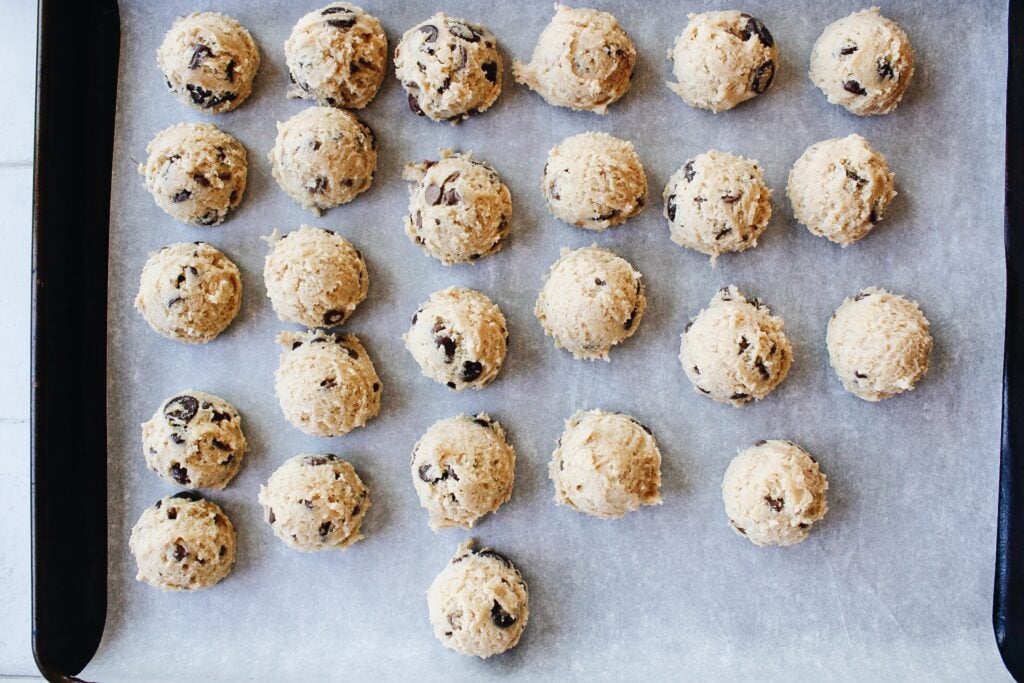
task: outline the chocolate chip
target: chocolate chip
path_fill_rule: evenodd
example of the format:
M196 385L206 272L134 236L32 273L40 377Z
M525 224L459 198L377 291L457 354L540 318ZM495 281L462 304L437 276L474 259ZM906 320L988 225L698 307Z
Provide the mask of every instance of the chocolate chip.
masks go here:
M506 567L511 569L513 566L512 562L506 557L500 553L490 548L485 548L474 553L479 556L489 558L498 561Z
M276 522L276 517L272 508L268 510L268 523L273 524Z
M184 546L180 544L176 543L174 547L173 556L176 561L182 561L188 554Z
M442 195L442 188L436 184L431 184L424 189L424 200L428 206L436 205L440 202Z
M183 297L177 296L179 297L174 297L168 301L167 306L169 308L175 305L184 301Z
M344 347L351 359L359 359L359 354L357 350L348 346Z
M178 510L172 507L173 508L168 508L167 513L167 518L170 520L174 520L177 518L177 514Z
M328 178L321 176L317 176L313 182L313 186L311 187L307 185L307 191L311 194L322 194L328 187L329 183Z
M186 468L175 462L170 468L170 475L176 482L182 485L187 485L191 483L188 473Z
M715 233L715 239L717 240L722 238L727 235L731 232L731 228L727 227Z
M880 56L876 62L876 70L880 78L887 78L891 79L895 77L891 62L887 59Z
M684 169L684 176L687 182L692 182L695 176L694 164L694 160L690 160L685 163Z
M195 220L195 223L202 226L209 226L218 222L220 215L216 209L212 209Z
M226 554L227 550L227 548L225 545L221 545L219 549L219 551L218 556L222 557Z
M769 88L773 80L775 73L775 65L772 60L768 60L755 69L751 87L756 94L762 94Z
M299 341L293 341L291 349L294 350L302 346L303 342Z
M620 212L616 209L610 209L607 213L595 216L590 220L599 221L610 220L616 217Z
M738 345L739 349L738 355L741 354L749 347L749 343L745 336L741 336L741 338Z
M867 379L869 375L860 372L856 370L854 374L857 379Z
M372 386L372 391L376 393L380 390L380 384L376 382L374 382Z
M734 195L728 193L720 197L722 201L727 204L733 204L741 198L742 192Z
M327 521L320 525L319 530L319 534L324 540L330 532L333 526L332 522Z
M631 420L640 427L649 435L653 435L652 430L648 427L642 423L634 419Z
M594 283L595 281L595 285L599 286L603 286L607 284L606 281L600 278L595 278Z
M749 395L744 393L735 393L730 396L730 400L745 400L749 398Z
M173 203L179 203L188 200L192 195L191 191L187 189L182 189L170 197Z
M701 387L697 386L697 390L706 395L710 395L710 391Z
M688 322L687 323L684 328L684 334L688 332L691 328L695 322L692 320Z
M184 425L191 421L195 416L199 408L199 402L195 397L187 395L182 395L171 399L164 405L164 416L173 424Z
M408 105L411 111L418 116L425 116L425 114L421 108L417 98L414 94L410 93L408 95Z
M497 82L497 66L496 62L486 62L481 67L486 79L493 84Z
M461 39L471 43L479 42L480 37L474 29L464 24L457 22L449 21L447 25L451 34Z
M233 83L235 74L235 70L236 64L234 60L230 60L226 66L225 72L226 74L226 78L229 82Z
M511 627L516 621L515 617L510 614L499 604L497 600L494 600L491 612L491 617L494 624L498 627L504 629Z
M856 173L856 172L848 168L845 171L847 178L854 180L858 187L863 187L867 181Z
M352 14L352 10L346 7L342 6L333 6L325 8L321 11L321 16L328 16L334 14L342 13L347 14Z
M852 94L859 95L866 95L866 91L857 80L848 80L842 83L844 90Z
M447 190L444 195L444 205L450 206L458 204L461 200L461 198L456 189L453 187Z
M493 423L489 420L478 416L474 416L473 422L483 427L487 428L491 428Z
M327 24L335 28L344 29L351 28L355 23L357 19L353 16L339 19L331 19L326 21Z
M427 464L421 465L418 469L418 475L421 480L427 483L434 483L433 479L429 474L431 466L428 462Z
M192 47L193 50L188 69L193 70L197 69L204 58L213 56L213 52L208 46L200 44L194 44Z
M718 291L721 295L721 300L724 302L732 301L731 291L729 287L723 287Z
M301 464L304 466L321 466L331 462L340 460L337 455L329 454L323 455L311 455L303 457Z
M153 508L160 509L162 504L162 500L157 500Z
M423 41L425 43L431 43L436 41L438 34L438 30L435 26L427 24L419 27L418 31L419 31L425 34Z
M300 500L298 502L302 503L304 506L311 510L314 508L314 504L312 500L304 499L299 499Z
M770 378L770 374L762 359L758 356L755 361L755 367L761 375L762 379L767 380Z
M338 386L335 378L326 378L320 382L320 387L326 389L330 389Z
M882 215L878 205L872 207L869 217L869 219L872 224L876 224L882 220Z
M779 512L783 509L785 502L784 498L780 498L776 499L771 497L770 495L766 495L764 498L765 503L775 512Z
M861 292L856 295L855 296L853 300L856 301L860 301L870 296L872 294L869 292Z
M361 511L361 506L357 504L353 508L350 514L354 517L358 515Z
M635 315L636 317L637 309L635 305L628 318L624 321L623 326L624 329L629 330L632 326L635 320Z
M324 324L328 326L334 326L340 324L344 319L344 314L342 311L331 309L324 314L323 319Z
M734 523L733 522L733 527L741 534L745 536L746 536L746 532L744 528L740 527Z
M855 45L850 45L844 47L840 49L839 54L842 56L847 56L855 53L859 48Z
M171 498L175 499L179 499L186 500L193 502L198 502L202 500L202 496L196 492L192 491L181 491L177 493L172 495Z
M449 388L454 389L456 388L456 384L454 382L448 381L450 382L446 382L446 386Z
M471 382L477 379L483 372L483 366L480 362L474 361L464 361L461 376L462 380L466 382Z
M766 47L772 47L774 44L774 40L771 34L761 20L751 16L747 19L746 30L757 35L761 43Z
M697 375L699 375L701 374L700 370L698 366L694 365L692 368L693 372Z
M763 446L767 444L767 441L763 439L759 440L757 440L754 445L757 447Z
M439 335L434 338L435 345L444 348L445 356L445 363L450 364L453 360L454 355L457 347L457 343L447 335Z
M676 195L672 194L667 198L666 203L666 213L669 220L673 222L675 221L676 211L677 207L676 202Z
M232 447L220 439L214 438L211 442L214 447L221 450L226 451L231 451Z

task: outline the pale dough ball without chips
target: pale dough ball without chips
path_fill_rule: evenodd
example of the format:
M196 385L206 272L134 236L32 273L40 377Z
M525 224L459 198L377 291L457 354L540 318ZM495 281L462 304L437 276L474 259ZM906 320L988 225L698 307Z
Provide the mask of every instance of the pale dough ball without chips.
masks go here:
M266 485L260 487L258 498L267 520L277 537L293 549L306 552L334 549L344 549L363 538L360 529L365 515L371 504L367 489L352 466L334 454L302 454L288 459L271 475Z
M454 124L471 115L485 111L491 107L500 94L503 69L501 58L494 35L483 26L458 18L449 17L440 12L405 32L394 53L395 73L407 93L408 106L413 113L438 121L450 121Z
M734 285L720 289L705 309L687 325L681 337L680 358L684 371L698 392L715 400L739 406L753 400L763 399L785 379L792 361L792 347L784 332L782 318L772 315L766 306L756 299L748 301Z
M162 130L147 146L147 162L138 166L139 172L144 175L147 187L159 207L166 213L180 222L206 227L220 224L241 201L246 187L247 175L247 153L243 146L234 138L209 124L184 123Z
M673 62L673 74L678 82L668 83L669 88L691 106L716 113L734 108L739 104L765 92L773 82L778 66L778 49L770 32L760 20L748 14L735 11L714 11L688 15L689 23L676 40L668 55Z
M540 35L529 64L514 61L513 70L516 81L525 85L539 94L551 105L604 114L608 106L621 98L629 90L636 57L636 49L630 38L610 13L584 8L574 8L556 4L554 17Z
M787 546L802 542L808 537L812 525L822 519L827 511L826 492L829 484L814 458L803 449L790 441L780 440L761 440L752 447L742 451L731 461L724 476L722 491L727 516L733 529L758 546Z
M275 377L275 390L284 415L291 424L306 434L326 437L343 435L365 424L379 413L382 384L367 352L355 335L336 335L311 329L306 332L281 332L276 339L283 350Z
M832 104L838 104L854 114L863 116L889 113L897 107L909 84L914 72L915 57L907 35L896 23L882 16L877 6L851 14L827 26L812 48L809 76Z
M828 323L826 340L831 364L846 389L866 401L878 401L912 389L927 374L933 342L929 322L916 303L877 287L870 287L843 302Z
M352 4L336 2L304 15L296 24L284 45L285 57L292 85L288 92L289 97L316 100L320 105L357 109L365 107L375 96L385 75L388 53L387 37L378 19Z
M599 518L618 518L645 505L660 505L661 455L650 429L628 415L593 410L578 412L566 421L566 427L549 465L549 477L555 483L555 502Z
M484 412L474 415L462 415L437 421L426 431L413 448L411 465L412 479L422 507L427 509L429 525L434 531L455 526L470 528L484 516L494 512L510 498L513 488L516 458L514 449L500 424Z
M609 361L609 350L634 334L639 326L646 306L645 290L641 275L628 261L606 249L595 245L572 251L563 249L561 258L552 265L537 300L534 311L546 334L554 339L556 348L565 348L578 359Z
M464 655L486 658L504 652L517 644L527 624L529 612L528 588L520 573L508 558L489 548L475 549L473 540L467 540L458 549L446 567L433 581L427 593L429 619L436 637L446 647Z
M234 528L230 520L218 505L191 491L183 491L163 498L144 511L130 532L129 549L136 559L138 570L137 579L157 588L173 591L194 591L211 587L226 577L230 572L236 558L236 544Z
M276 232L268 238L271 248L265 260L264 279L268 296L276 313L281 320L311 327L333 327L343 324L367 295L369 278L362 253L347 240L330 230L305 226L281 236Z
M251 93L253 81L260 67L260 52L250 33L236 20L223 14L213 12L191 13L176 20L157 51L157 61L168 87L182 103L194 109L210 113L227 112L239 106Z
M190 343L206 343L218 336L232 321L240 309L242 297L242 286L239 269L228 257L206 242L172 244L150 255L142 271L139 290L134 305L152 329L168 339Z

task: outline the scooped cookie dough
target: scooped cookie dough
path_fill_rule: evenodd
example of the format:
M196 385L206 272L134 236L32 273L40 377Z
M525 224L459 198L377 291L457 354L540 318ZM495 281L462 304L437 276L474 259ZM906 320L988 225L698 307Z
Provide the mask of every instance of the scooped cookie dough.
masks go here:
M302 454L288 459L271 476L265 486L261 486L258 497L266 518L278 538L295 550L306 552L334 549L344 549L363 538L360 529L365 515L371 504L368 492L352 465L333 454Z
M915 57L907 35L896 23L882 16L877 6L851 14L827 26L812 48L809 76L832 104L838 104L853 114L864 116L889 113L897 107L913 77Z
M433 293L412 317L410 329L403 337L406 347L420 366L423 375L454 390L460 391L467 388L481 389L495 379L503 364L508 349L508 335L506 321L500 309L486 295L474 290L462 288L450 288Z
M238 267L220 251L205 242L171 244L150 255L142 271L139 290L134 305L152 329L168 339L190 343L206 343L218 336L232 321L240 309L242 297L242 286Z
M319 216L323 211L352 201L372 184L377 162L377 141L373 132L353 115L338 109L317 106L308 108L283 123L278 123L278 133L274 147L269 154L273 174L280 187L297 202Z
M470 115L486 111L491 107L500 94L503 66L494 35L484 27L458 18L451 18L440 12L406 31L395 50L394 57L395 73L408 95L408 106L413 113L438 121L449 121L456 123Z
M527 624L529 613L528 588L520 573L508 558L489 548L475 549L472 539L461 544L446 567L434 580L427 593L429 617L435 636L446 647L464 655L486 658L504 652L517 644Z
M275 391L285 417L294 426L306 434L326 437L343 435L364 424L379 413L382 384L367 352L355 335L336 335L321 331L311 330L306 332L281 332L276 339L283 349L278 370L275 374Z
M621 98L629 90L637 52L633 43L612 14L592 9L574 8L556 4L554 17L540 35L530 63L513 62L513 73L516 80L538 93L551 105L605 114L608 106Z
M599 518L618 518L645 505L660 505L661 455L650 429L629 415L592 410L578 412L566 421L566 428L553 455L549 468L549 477L555 483L555 502Z
M247 449L247 443L242 431L241 418L235 408L222 398L201 391L187 390L164 401L150 420L142 425L142 444L147 466L166 481L197 488L223 489L238 472Z
M765 92L771 86L778 67L778 50L773 37L762 21L748 14L735 11L714 11L688 15L689 22L667 55L673 62L673 74L677 81L666 85L690 106L718 113L733 108L739 104Z
M428 520L432 531L457 526L471 529L482 517L495 511L511 497L515 471L516 454L500 424L484 412L472 416L463 414L436 422L426 431L413 448L411 466L412 479L422 507L428 511Z
M412 183L408 216L404 220L406 234L429 255L448 265L455 263L470 263L499 251L509 228L512 207L510 192L491 166L472 159L471 153L461 154L442 149L440 161L426 161L406 165L402 177Z
M601 230L621 224L642 212L647 200L647 179L638 155L631 143L600 132L589 132L568 137L549 151L542 178L541 187L549 209L554 216L566 223L591 230Z
M896 195L894 174L890 170L885 157L873 149L863 137L855 135L827 140L811 145L795 163L789 175L787 190L796 219L807 227L810 232L846 247L864 237L883 219L885 210Z
M537 300L534 311L546 334L554 339L555 348L565 348L578 359L609 361L610 349L634 334L640 324L646 305L645 288L640 275L629 262L606 249L595 245L572 251L563 248L561 258L552 265Z
M766 306L756 299L747 301L734 285L718 290L707 308L689 323L681 336L680 358L684 371L698 392L717 401L739 406L753 400L763 399L785 379L792 361L792 347L784 332L782 318L772 315Z
M206 227L220 224L241 201L245 190L247 178L247 154L243 146L234 138L209 124L184 123L170 127L160 132L147 146L147 162L138 166L139 173L144 175L147 187L159 207L179 222Z
M387 37L378 19L349 3L334 2L321 9L306 14L298 21L284 45L285 57L292 85L288 92L289 97L316 100L320 105L360 110L371 101L377 92L385 75L388 53Z
M303 225L298 229L282 236L276 231L268 239L271 248L265 260L264 277L268 296L280 320L312 327L333 327L343 324L367 295L369 278L362 253L347 240L330 230Z
M878 401L912 389L927 374L933 342L929 322L916 303L877 287L869 287L844 302L830 319L826 339L831 364L847 391L867 401Z
M726 153L711 150L690 160L671 177L664 191L665 217L669 220L671 239L680 245L710 256L713 264L718 256L724 253L742 251L757 245L758 238L767 226L771 216L770 189L765 185L761 168L756 161Z
M758 546L787 546L802 542L808 537L812 525L823 518L827 511L826 492L829 484L814 458L803 449L790 441L780 440L760 440L752 447L742 451L732 460L724 476L722 491L726 511L732 528Z
M260 52L250 33L236 20L223 14L213 12L191 13L176 20L157 51L157 62L164 76L167 86L180 102L194 109L210 113L223 113L238 107L251 93L253 81L260 67Z
M231 521L218 505L191 491L184 491L161 499L144 511L130 533L129 548L136 560L138 568L137 579L157 588L174 591L194 591L211 587L226 577L230 572L236 556L235 532Z

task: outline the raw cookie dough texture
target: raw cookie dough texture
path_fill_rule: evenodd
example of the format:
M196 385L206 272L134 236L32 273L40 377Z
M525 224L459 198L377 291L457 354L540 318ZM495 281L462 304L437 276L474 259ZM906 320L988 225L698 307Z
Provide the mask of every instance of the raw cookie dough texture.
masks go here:
M196 390L187 390L164 401L150 420L142 425L142 444L147 466L166 481L197 488L223 489L238 472L247 449L247 443L242 431L241 418L235 408L222 398Z
M851 113L863 116L889 113L897 107L914 73L914 54L906 33L894 22L881 15L878 6L852 14L827 26L812 48L809 75L814 84L824 93L830 103L841 105Z
M298 21L284 45L285 57L292 85L287 93L289 97L316 100L320 105L356 109L364 108L375 96L385 75L388 53L387 37L378 19L352 4L335 2L305 15Z
M427 592L429 618L436 637L444 646L464 655L486 658L504 652L517 644L527 624L529 613L528 588L520 573L508 558L489 548L475 549L473 540L469 540L460 545L444 570L435 578Z
M667 55L673 62L673 74L677 81L666 85L689 105L717 113L731 109L741 103L765 92L771 85L778 67L778 49L770 32L760 20L748 14L735 11L714 11L688 15L689 22Z
M870 287L843 302L828 323L826 340L831 364L847 390L863 400L878 401L912 389L927 374L933 342L928 321L916 303L880 288Z
M636 50L633 42L611 14L593 9L573 8L556 4L554 17L540 35L529 64L513 61L513 71L516 81L525 85L539 94L551 105L605 114L608 106L618 100L629 90L636 58Z
M293 549L305 552L333 549L344 549L363 538L360 530L363 519L371 504L367 489L352 466L334 454L302 454L288 459L272 474L266 485L260 487L258 499L276 536Z
M347 240L330 230L303 225L298 230L279 236L277 231L267 239L271 247L265 261L264 278L268 296L280 320L312 327L333 327L343 324L366 297L369 279L362 253Z
M784 332L782 318L772 315L766 306L756 299L747 301L734 285L720 289L705 309L687 325L681 337L680 359L685 372L697 391L717 401L740 406L750 401L763 399L785 379L792 361L792 347Z
M890 170L885 157L873 149L863 137L854 135L826 140L810 146L795 163L789 174L787 192L792 205L795 218L813 234L824 237L845 247L866 236L883 218L885 210L896 195L894 174Z
M147 146L147 162L139 165L138 170L145 178L147 188L160 208L179 222L205 227L219 225L241 201L246 187L247 175L247 153L243 146L234 138L210 124L182 123L159 132Z
M412 317L410 329L403 337L406 347L420 366L423 375L458 391L468 388L479 389L493 381L502 367L508 348L507 323L499 307L481 292L463 288L449 288L433 293Z
M760 440L752 447L741 451L731 462L724 476L722 491L726 512L732 528L758 546L787 546L802 542L807 538L812 525L823 518L827 511L826 492L829 484L814 458L803 449L790 441L780 440Z
M408 215L404 220L406 234L429 255L448 265L455 263L469 263L499 251L508 232L512 210L510 192L490 165L473 160L471 153L461 154L442 149L440 161L425 161L406 165L402 177L412 183Z
M606 249L594 245L571 251L563 248L561 258L552 265L537 300L534 311L546 334L554 339L556 348L565 348L578 359L609 361L609 350L635 333L641 321L646 305L645 289L641 276L628 261Z
M305 332L281 332L276 339L283 351L275 377L275 391L285 417L294 426L306 434L326 437L344 435L376 416L380 409L381 382L366 350L355 335L336 335L321 331L312 330Z
M142 271L139 290L134 305L152 329L168 339L190 343L206 343L218 336L232 321L240 309L242 297L242 286L239 269L228 257L212 246L204 242L171 244L150 255Z
M664 191L664 215L669 220L671 238L675 243L710 256L713 263L722 253L742 251L757 245L758 238L766 228L771 216L770 189L765 185L761 168L756 161L726 153L711 150L690 160L671 177Z
M470 528L483 517L495 511L510 498L513 489L516 455L500 424L484 412L472 416L463 414L436 422L426 431L413 448L411 466L412 479L422 507L428 511L430 528L434 530L455 526Z
M621 224L642 211L646 203L648 187L645 172L632 143L614 137L602 132L587 132L567 138L550 150L543 172L541 187L549 209L554 216L566 223L591 230L601 230Z
M503 67L495 36L483 26L438 13L406 31L395 50L394 57L395 73L408 95L408 106L413 113L438 121L450 121L454 124L469 116L489 109L500 95Z
M182 103L194 109L210 113L227 112L239 106L251 93L253 81L260 66L260 52L250 33L235 19L220 13L203 12L190 14L176 20L157 51L157 61L168 87Z
M273 174L280 187L297 202L318 216L325 210L350 202L371 186L377 162L377 140L372 130L348 112L328 107L315 106L302 111L283 123L278 123L278 133L274 147L269 154Z
M618 518L645 505L660 505L661 455L650 429L629 415L592 410L578 412L566 421L566 428L553 455L549 468L549 477L555 483L555 502L599 518Z
M236 558L236 543L233 525L218 505L191 491L183 491L163 498L144 511L130 533L129 548L136 560L138 568L137 579L157 588L174 591L195 591L213 586L229 574Z

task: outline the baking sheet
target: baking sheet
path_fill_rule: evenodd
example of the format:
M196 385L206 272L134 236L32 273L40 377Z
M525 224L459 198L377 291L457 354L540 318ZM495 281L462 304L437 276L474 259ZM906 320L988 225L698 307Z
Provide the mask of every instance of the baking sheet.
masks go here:
M746 2L742 8L763 19L782 48L780 70L768 94L719 116L688 108L664 86L671 69L664 57L689 12L733 8L724 2L592 3L615 12L638 46L634 88L604 117L554 108L511 80L511 59L526 58L552 13L550 2L444 2L446 12L484 23L497 35L506 59L504 91L493 110L455 127L410 115L402 88L390 73L372 106L358 113L381 139L377 181L359 200L314 219L277 188L266 160L276 125L310 104L288 98L282 45L295 21L317 3L223 1L219 2L121 2L122 52L111 212L108 363L109 599L104 643L83 676L97 680L423 678L635 678L675 672L703 678L1005 678L990 627L995 534L1003 317L1002 217L1006 9L1002 3L886 3L882 11L906 28L918 55L917 73L901 107L890 116L861 119L827 103L805 76L811 45L825 24L862 6L853 2ZM364 251L371 275L370 296L344 328L365 341L384 383L382 412L367 427L339 439L308 438L285 422L273 393L279 323L266 299L261 275L266 246L259 237L305 223L336 229ZM174 489L145 469L138 430L164 397L188 387L223 395L240 409L251 448L242 471L227 490L210 495L230 514L238 533L238 565L224 583L195 595L161 593L135 581L127 532L143 509ZM580 407L627 411L651 426L663 452L663 505L604 522L555 506L545 467L565 419ZM444 267L423 255L402 232L408 190L399 173L405 161L436 157L441 146L467 150L494 164L514 196L513 234L504 251L473 266ZM765 401L736 410L695 394L676 360L679 333L719 287L733 282L783 316L796 356L789 378ZM430 532L410 481L408 458L415 440L433 421L461 412L489 411L509 430L519 455L513 499L472 531ZM545 338L531 310L544 273L562 248L594 243L609 247L632 262L647 280L649 305L637 335L613 351L611 364L577 362ZM919 300L936 336L930 374L915 392L880 404L867 404L844 392L829 368L823 339L828 318L845 297L876 283ZM773 218L757 249L709 263L705 257L672 245L660 208L661 188L685 160L712 147L760 159L773 194ZM728 529L719 492L721 475L737 449L773 436L792 439L816 454L830 480L830 512L805 544L787 549L757 549ZM423 593L462 539L471 535L513 557L530 584L530 624L518 648L486 661L460 657L433 640ZM793 222L784 187L788 169L807 145L856 131L889 158L900 192L875 234L846 250L814 237ZM181 121L211 121L239 139L250 153L249 185L242 206L219 228L180 226L154 206L135 167L154 133ZM220 247L242 268L245 293L242 311L228 331L211 344L191 348L157 337L131 307L146 254L167 243L200 239ZM351 460L372 491L365 540L343 553L299 554L283 546L261 519L257 488L288 456L327 450ZM601 235L570 228L548 215L538 188L546 151L566 135L602 130L634 141L648 174L652 200L645 214ZM430 293L451 284L479 288L499 303L510 323L511 351L500 378L484 391L455 394L423 377L400 341L411 314ZM263 62L251 101L228 115L207 116L185 109L166 93L153 53L176 15L199 9L224 10L248 27L262 48ZM382 21L393 46L404 30L437 10L435 4L362 1Z

